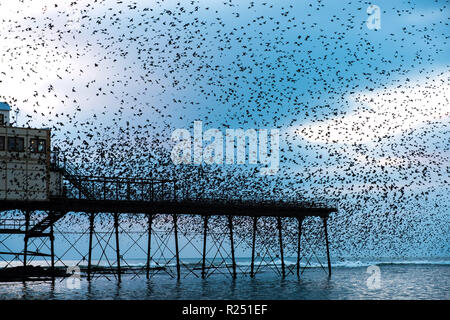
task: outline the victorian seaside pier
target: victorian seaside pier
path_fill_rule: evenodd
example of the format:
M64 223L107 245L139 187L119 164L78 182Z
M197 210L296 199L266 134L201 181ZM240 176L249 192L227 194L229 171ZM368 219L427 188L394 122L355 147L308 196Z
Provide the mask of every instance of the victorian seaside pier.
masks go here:
M112 276L120 283L123 274L130 273L148 278L163 272L179 280L188 274L202 279L219 272L235 279L240 274L253 276L265 269L272 270L282 276L300 276L302 272L302 223L307 218L319 219L322 230L326 261L323 268L330 277L331 269L327 222L330 214L338 209L322 204L296 201L206 198L191 194L180 181L168 179L86 176L81 174L58 151L51 151L50 129L23 128L12 126L9 121L10 108L6 103L0 103L0 236L2 264L0 270L0 281L48 279L66 275L67 264L64 257L68 251L75 251L80 259L73 263L89 281L93 277ZM76 217L74 224L85 231L79 231L80 237L71 240L60 225L68 216ZM138 248L145 263L136 266L126 257L131 247ZM237 248L249 252L250 262L246 267L238 264ZM199 255L198 262L184 260L182 253L188 246ZM131 219L141 227L137 240L124 225L128 225ZM57 231L65 242L65 249L58 255ZM22 238L9 245L4 241L8 237ZM295 263L285 263L287 251L290 257L295 257ZM121 243L123 236L130 236L131 242ZM38 261L46 261L43 265L39 265Z

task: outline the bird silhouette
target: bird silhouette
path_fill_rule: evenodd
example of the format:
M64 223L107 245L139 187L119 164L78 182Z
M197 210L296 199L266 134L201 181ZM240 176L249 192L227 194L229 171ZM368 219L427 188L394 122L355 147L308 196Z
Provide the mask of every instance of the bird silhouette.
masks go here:
M183 192L191 197L229 201L248 199L288 203L292 202L322 204L339 208L329 221L332 250L339 256L388 254L406 255L412 251L448 253L449 110L448 7L446 1L435 1L426 16L416 16L421 7L409 2L401 5L388 4L382 10L382 28L370 31L366 25L366 1L349 1L347 5L322 1L275 3L231 0L213 4L197 1L143 3L119 1L79 1L51 6L31 7L25 3L16 8L0 3L2 25L1 34L0 99L21 110L19 125L27 127L48 127L52 129L52 146L59 148L82 175L132 178L175 179L183 184ZM171 133L178 128L192 129L195 120L202 121L204 129L280 129L280 169L274 176L260 176L257 164L174 165L169 156L172 149ZM304 219L304 231L312 245L323 246L323 232L317 219ZM257 226L265 236L260 243L276 245L276 224L262 219ZM236 220L237 234L248 240L253 220L242 216ZM201 230L198 217L182 218L184 227ZM170 228L170 218L162 214L155 223L162 228ZM296 227L287 224L286 229L294 249ZM218 216L211 226L219 230L225 222ZM129 217L135 223L144 225L145 221ZM80 217L70 214L69 224Z

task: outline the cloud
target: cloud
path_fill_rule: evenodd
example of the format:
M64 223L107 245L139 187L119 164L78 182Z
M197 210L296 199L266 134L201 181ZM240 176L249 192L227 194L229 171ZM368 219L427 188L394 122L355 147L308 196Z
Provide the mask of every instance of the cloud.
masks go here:
M423 126L432 121L443 119L449 116L450 71L446 71L437 76L424 78L416 80L414 84L408 79L401 85L393 85L385 88L372 91L365 91L349 94L347 98L354 109L341 117L325 120L312 124L302 125L294 131L307 140L318 143L333 143L346 144L375 142L387 137L402 134L414 128Z
M422 24L428 24L431 22L436 21L445 20L446 18L445 12L440 10L437 8L429 8L425 9L415 9L408 13L409 14L404 14L400 16L400 20L401 18L405 23Z

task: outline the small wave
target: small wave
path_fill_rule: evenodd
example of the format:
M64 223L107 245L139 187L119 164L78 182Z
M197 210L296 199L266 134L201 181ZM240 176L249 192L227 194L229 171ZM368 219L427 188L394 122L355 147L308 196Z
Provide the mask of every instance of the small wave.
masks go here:
M343 261L335 261L330 264L334 268L356 268L367 267L373 265L383 266L394 265L441 265L446 266L450 265L450 260L409 260L397 261L360 261L358 260L354 261L348 260ZM316 262L318 261L313 262L311 261L307 263L302 261L300 263L300 267L317 268L327 267L327 261ZM255 261L255 265L272 265L274 264L278 266L281 265L281 260L277 259L272 262L270 261ZM243 267L251 265L251 261L244 261L238 262L236 264ZM289 260L285 260L285 265L288 266L296 265L296 261Z
M425 265L446 266L450 266L450 260L443 259L439 260L438 259L432 260L427 259L415 260L355 260L333 261L331 265L334 268L356 268L367 267L373 265L381 266L410 265ZM327 261L323 259L316 260L312 260L307 263L303 258L300 264L302 268L306 267L311 268L318 268L327 267ZM255 259L255 266L267 266L272 265L281 266L281 259L277 258L272 261L269 259L262 260L259 258ZM87 267L87 262L81 262L74 260L65 260L56 263L56 267L72 266L77 264L81 267ZM176 261L151 261L150 268L165 267L176 267ZM193 259L189 259L185 260L181 259L182 266L193 268L197 268L201 267L201 260ZM132 267L137 268L146 266L146 261L139 259L134 259L138 261L129 261L122 267ZM236 258L236 265L242 268L249 268L251 265L251 258ZM227 259L225 263L216 259L213 264L217 267L231 267L232 263L231 259ZM93 261L93 267L111 267L106 261ZM287 267L296 265L297 262L295 258L287 257L284 262ZM42 261L37 260L31 262L30 265L43 265ZM9 265L0 262L0 267L16 266L14 263ZM211 263L211 259L207 259L207 267ZM22 265L18 261L17 265Z
M403 260L401 261L348 261L336 262L332 263L332 267L354 268L363 267L367 267L373 265L381 266L398 265L450 265L450 260Z

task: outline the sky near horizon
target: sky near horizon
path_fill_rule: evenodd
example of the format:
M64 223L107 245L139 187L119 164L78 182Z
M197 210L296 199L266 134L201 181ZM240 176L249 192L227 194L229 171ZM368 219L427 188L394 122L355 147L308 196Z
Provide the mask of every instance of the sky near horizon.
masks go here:
M171 131L177 128L191 129L195 120L203 121L204 128L280 129L280 169L277 176L285 189L310 197L323 197L336 200L341 210L330 228L336 240L350 237L361 246L367 239L360 230L378 230L386 226L379 220L389 213L395 216L398 229L373 243L402 242L401 232L406 232L408 255L431 253L448 256L450 251L449 184L449 105L450 67L449 28L450 10L446 1L285 1L273 3L266 1L79 1L73 2L0 0L0 99L19 109L18 125L52 127L55 141L77 139L91 145L118 135L125 129L125 139L161 134L161 145L169 140ZM366 24L370 4L380 7L380 30L370 30ZM92 131L96 133L94 140L86 138Z

